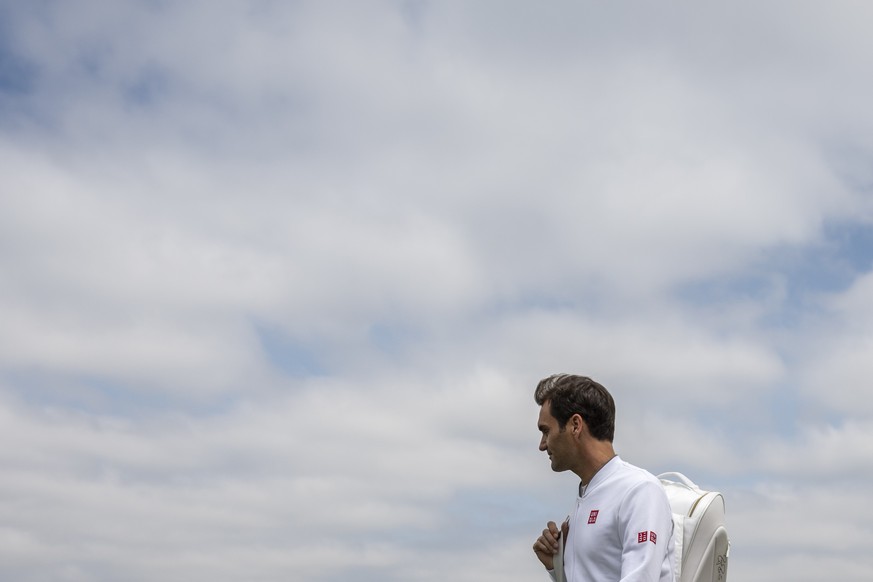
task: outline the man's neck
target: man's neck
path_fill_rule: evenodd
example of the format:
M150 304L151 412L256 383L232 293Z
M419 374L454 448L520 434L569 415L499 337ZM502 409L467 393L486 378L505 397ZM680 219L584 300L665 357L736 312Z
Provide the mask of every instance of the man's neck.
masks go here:
M575 472L580 478L583 486L587 486L600 469L608 463L616 454L611 443L607 441L594 441L588 448L586 456L587 461Z

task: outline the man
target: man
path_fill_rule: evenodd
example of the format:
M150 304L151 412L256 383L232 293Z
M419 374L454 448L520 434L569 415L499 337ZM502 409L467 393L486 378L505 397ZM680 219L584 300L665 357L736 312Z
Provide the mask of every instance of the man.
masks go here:
M542 434L539 449L548 453L553 472L572 470L580 479L579 492L573 510L561 529L551 521L532 547L536 555L555 580L554 559L562 543L564 568L567 582L673 582L672 512L667 497L657 477L620 459L613 449L615 410L613 398L603 386L587 377L559 373L544 379L537 386L534 399L540 407L538 426Z

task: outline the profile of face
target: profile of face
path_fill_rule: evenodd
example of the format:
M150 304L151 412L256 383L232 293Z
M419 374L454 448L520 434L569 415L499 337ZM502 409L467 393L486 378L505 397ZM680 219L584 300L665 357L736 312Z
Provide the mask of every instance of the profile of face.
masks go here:
M538 420L538 427L541 433L541 439L538 449L547 453L551 462L552 471L558 472L570 470L573 457L572 434L568 429L570 422L562 430L558 421L552 414L550 401L545 401L541 407Z

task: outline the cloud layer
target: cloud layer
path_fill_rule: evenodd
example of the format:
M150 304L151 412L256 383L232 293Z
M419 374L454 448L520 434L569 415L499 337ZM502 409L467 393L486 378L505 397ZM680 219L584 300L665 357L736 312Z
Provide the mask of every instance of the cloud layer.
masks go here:
M264 2L58 2L0 5L0 533L0 578L18 580L525 580L544 575L529 548L545 521L563 516L572 499L573 478L552 475L538 452L532 391L538 379L558 370L591 374L612 390L618 403L617 447L625 459L654 471L679 470L726 494L735 580L867 580L873 572L865 485L873 475L870 450L873 403L867 388L873 342L872 82L868 8L858 3L776 2L725 6L514 2L470 3L409 0L371 3Z

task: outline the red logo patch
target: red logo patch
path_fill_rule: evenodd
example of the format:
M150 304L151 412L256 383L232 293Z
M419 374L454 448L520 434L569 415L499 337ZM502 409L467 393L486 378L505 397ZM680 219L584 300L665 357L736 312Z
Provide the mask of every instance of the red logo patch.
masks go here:
M593 524L596 522L599 512L599 510L591 510L588 520L588 524Z
M638 533L638 543L643 543L647 541L648 541L648 532L644 531Z
M649 537L651 542L654 544L658 543L657 542L657 536L655 532L648 532L650 533Z

